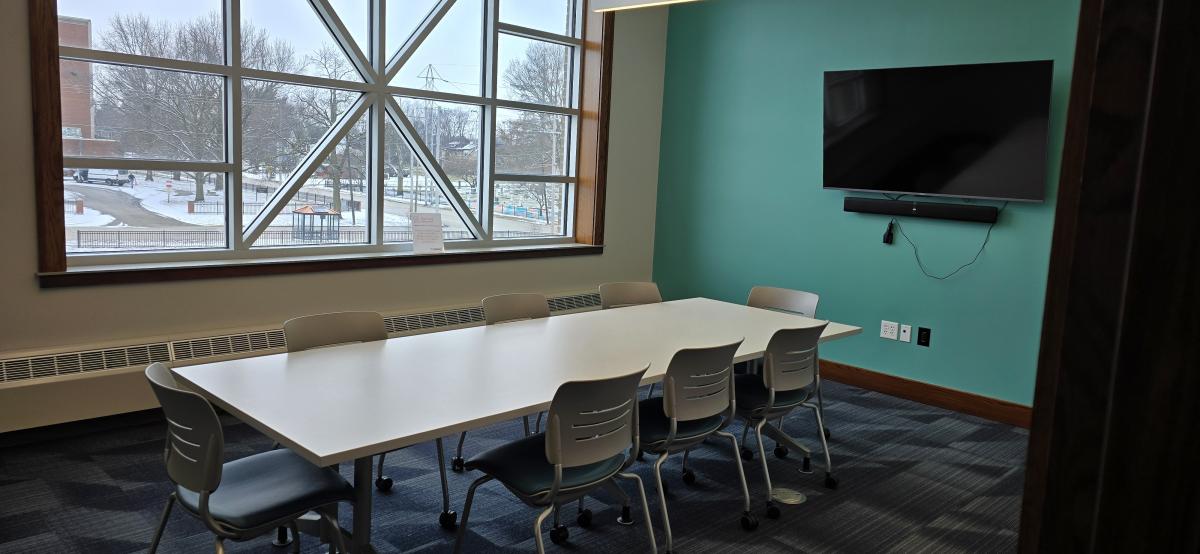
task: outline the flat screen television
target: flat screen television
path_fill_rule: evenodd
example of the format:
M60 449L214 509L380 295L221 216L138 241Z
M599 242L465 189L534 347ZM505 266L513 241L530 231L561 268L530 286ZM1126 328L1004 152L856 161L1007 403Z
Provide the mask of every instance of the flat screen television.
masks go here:
M1042 202L1045 194L1047 141L1053 61L1030 61L1020 62L842 71L825 72L823 184L825 188L907 195L921 195Z

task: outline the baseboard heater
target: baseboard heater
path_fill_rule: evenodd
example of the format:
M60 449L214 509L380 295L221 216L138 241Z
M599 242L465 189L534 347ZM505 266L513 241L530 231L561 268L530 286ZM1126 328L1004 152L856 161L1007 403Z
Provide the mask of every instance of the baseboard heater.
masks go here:
M883 215L916 217L987 223L995 223L998 217L999 209L993 206L924 202L856 197L844 197L844 211L848 212L878 214Z

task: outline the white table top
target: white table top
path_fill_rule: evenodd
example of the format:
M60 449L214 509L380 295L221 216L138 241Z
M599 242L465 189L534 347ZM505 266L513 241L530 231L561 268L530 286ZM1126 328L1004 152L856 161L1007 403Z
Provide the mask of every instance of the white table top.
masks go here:
M211 401L321 467L373 455L547 409L558 385L570 380L595 379L624 374L651 365L643 383L659 381L672 355L681 348L726 344L746 337L736 356L739 362L761 356L771 335L779 329L811 326L818 322L804 317L701 298L572 314L541 319L445 331L380 341L175 368L174 374ZM825 341L860 333L860 328L831 322L821 338Z

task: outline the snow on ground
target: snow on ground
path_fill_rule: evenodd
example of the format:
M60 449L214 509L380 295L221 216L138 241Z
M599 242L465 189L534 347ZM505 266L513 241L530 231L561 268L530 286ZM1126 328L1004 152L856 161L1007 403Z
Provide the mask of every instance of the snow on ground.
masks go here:
M139 181L134 186L122 187L116 189L138 198L145 209L175 220L190 224L208 226L225 226L225 217L223 213L188 213L188 201L194 197L195 183L190 181L172 181L171 195L167 196L166 181ZM205 192L205 202L221 203L225 201L223 193Z
M65 227L96 227L109 225L114 221L113 217L93 209L85 207L83 214L77 214L73 209L65 211Z

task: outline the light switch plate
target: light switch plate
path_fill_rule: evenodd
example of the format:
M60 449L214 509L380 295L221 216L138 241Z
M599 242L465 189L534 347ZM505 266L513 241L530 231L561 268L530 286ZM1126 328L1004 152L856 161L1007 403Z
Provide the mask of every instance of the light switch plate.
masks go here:
M907 324L902 324L899 328L899 341L907 343L910 343L912 339L911 333L912 331L912 326Z
M886 339L893 340L897 340L899 324L895 322L883 320L881 323L880 337Z

